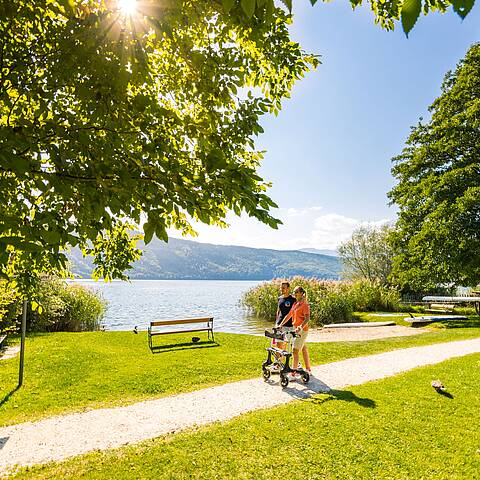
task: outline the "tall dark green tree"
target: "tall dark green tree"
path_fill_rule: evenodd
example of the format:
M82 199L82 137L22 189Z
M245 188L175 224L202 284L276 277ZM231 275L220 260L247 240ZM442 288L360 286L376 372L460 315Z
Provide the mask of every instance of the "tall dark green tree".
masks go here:
M395 246L397 254L393 266L395 278L403 285L420 291L432 288L440 284L475 285L480 282L480 50L480 44L474 44L454 71L447 74L443 83L441 94L430 107L431 119L427 122L421 122L414 128L401 155L395 157L392 171L399 183L390 193L390 199L399 206L398 228L394 236Z

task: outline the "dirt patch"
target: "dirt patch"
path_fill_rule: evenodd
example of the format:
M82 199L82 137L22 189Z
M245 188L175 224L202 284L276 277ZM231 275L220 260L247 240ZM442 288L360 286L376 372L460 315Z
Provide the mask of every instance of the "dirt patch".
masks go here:
M368 327L342 328L336 328L310 329L307 342L314 343L330 342L351 341L364 341L391 337L415 335L432 331L427 328L415 328L396 325L394 326Z

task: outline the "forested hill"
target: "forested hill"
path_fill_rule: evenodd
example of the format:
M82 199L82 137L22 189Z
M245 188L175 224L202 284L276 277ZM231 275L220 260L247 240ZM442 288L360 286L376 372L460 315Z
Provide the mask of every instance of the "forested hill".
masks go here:
M341 266L337 257L297 251L282 251L267 249L259 249L235 246L214 245L179 239L171 238L167 244L155 239L145 247L141 241L138 246L143 250L143 256L129 273L130 278L135 279L213 279L236 280L267 280L280 277L290 277L296 275L311 277L337 279ZM89 278L91 271L91 258L84 259L78 250L74 250L70 255L74 273L84 278Z

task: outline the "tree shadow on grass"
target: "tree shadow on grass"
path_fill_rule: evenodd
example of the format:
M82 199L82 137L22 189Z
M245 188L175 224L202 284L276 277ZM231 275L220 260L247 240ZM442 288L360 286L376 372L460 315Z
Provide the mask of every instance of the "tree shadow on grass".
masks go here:
M153 354L164 353L176 351L187 350L210 348L218 347L221 345L212 340L210 341L206 341L194 343L190 342L182 343L178 343L154 346L150 349Z
M329 401L339 401L354 402L363 407L368 408L376 408L376 403L373 399L359 397L350 391L344 390L330 390L328 393L329 396L325 398L314 397L311 401L319 405Z
M5 395L0 401L0 406L1 406L8 402L10 398L15 392L19 390L20 386L18 384L17 386Z
M463 320L450 320L447 322L438 322L443 326L441 327L447 329L460 328L480 328L480 316L476 315L470 315L467 319Z

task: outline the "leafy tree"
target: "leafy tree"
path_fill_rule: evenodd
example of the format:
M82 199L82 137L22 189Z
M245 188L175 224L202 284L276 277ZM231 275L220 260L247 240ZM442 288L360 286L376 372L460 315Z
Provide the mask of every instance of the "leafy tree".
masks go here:
M343 276L350 280L356 280L365 279L387 285L391 271L393 252L390 241L390 236L393 229L389 224L378 228L366 226L360 227L354 231L351 238L339 246L338 253L343 265Z
M139 11L130 16L117 9L117 2L43 0L1 1L0 6L0 187L2 194L0 209L0 273L8 278L19 278L21 288L27 289L39 271L61 271L65 266L64 248L77 245L95 256L98 276L117 277L139 256L129 232L129 221L143 225L146 244L155 235L166 240L168 226L191 234L188 218L223 225L226 211L244 212L275 228L279 222L267 212L274 204L265 193L267 185L255 172L263 155L255 150L253 137L262 131L258 118L266 112L276 113L296 80L319 63L315 56L307 55L288 36L289 15L281 9L265 10L249 22L241 10L219 15L220 2L194 0L139 3Z
M98 276L123 278L123 271L140 255L129 232L129 223L142 224L147 244L153 235L166 240L168 226L191 234L189 218L223 226L227 210L246 213L275 228L279 222L268 213L274 204L265 193L268 186L256 171L263 154L255 150L254 137L263 131L258 121L265 112L277 113L294 82L319 63L317 57L305 54L288 36L289 13L274 6L274 0L139 0L137 12L130 16L119 10L117 0L0 0L0 189L3 197L0 207L0 276L18 279L20 291L30 290L39 272L61 272L65 267L64 249L76 245L95 256ZM420 12L420 0L387 2L369 1L379 23L389 29L400 16L407 32ZM434 10L444 11L450 4L462 16L469 12L474 0L430 1L423 3L424 14ZM350 0L355 8L362 0ZM291 9L292 1L282 2Z
M422 0L367 0L374 15L375 21L387 30L393 30L397 21L401 21L402 27L407 36L414 26L419 17L422 12L426 15L431 12L439 12L443 13L450 7L463 19L467 16L475 4L475 0L426 0L422 2ZM245 13L250 17L257 11L262 9L267 4L273 5L273 0L223 0L224 6L228 9L240 4ZM363 0L349 0L353 9L363 4ZM293 0L281 0L284 5L292 12ZM319 0L310 0L311 5L315 5Z
M427 122L421 122L413 128L402 154L392 159L395 163L392 172L399 182L388 195L399 207L398 229L394 235L396 254L393 268L395 276L403 286L422 291L433 288L438 284L477 285L480 280L480 165L480 44L474 44L454 72L449 72L444 79L441 94L430 107L431 119Z

